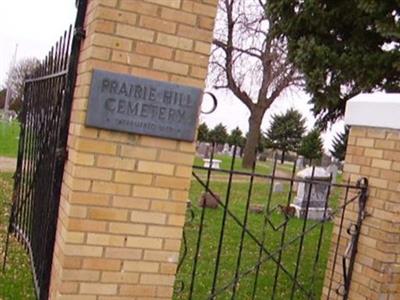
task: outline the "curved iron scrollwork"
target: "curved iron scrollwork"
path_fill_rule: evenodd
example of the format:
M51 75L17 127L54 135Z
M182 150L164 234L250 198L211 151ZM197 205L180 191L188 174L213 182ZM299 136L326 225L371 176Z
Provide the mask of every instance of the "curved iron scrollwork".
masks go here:
M202 114L210 114L212 113L217 109L218 103L217 97L211 92L204 92L204 95L209 95L211 98L213 102L213 107L208 111L201 111Z
M357 253L358 243L359 237L361 230L362 221L366 218L366 203L368 196L368 178L360 178L357 182L357 187L361 188L358 200L359 207L357 219L356 223L351 223L348 228L346 232L350 235L350 239L347 246L344 254L342 258L343 278L343 283L336 290L336 294L343 296L344 300L348 299L352 275L355 261L355 257Z
M192 207L190 200L187 203L187 212L188 216L186 222L185 222L182 236L183 244L182 252L180 260L179 260L176 273L179 274L179 270L180 270L186 258L188 250L187 239L185 231L186 226L193 224L195 217L195 213ZM177 279L175 285L175 293L182 293L185 289L185 284L183 279Z

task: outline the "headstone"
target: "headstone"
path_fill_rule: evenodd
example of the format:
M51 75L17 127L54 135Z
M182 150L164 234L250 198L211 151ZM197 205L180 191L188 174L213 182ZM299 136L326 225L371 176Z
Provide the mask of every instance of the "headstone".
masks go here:
M296 170L299 171L303 170L304 168L304 157L302 156L298 156L298 157L296 161Z
M305 181L298 184L297 195L293 204L292 205L296 210L296 217L304 218L307 213L307 219L317 220L321 220L329 218L331 214L331 209L328 207L326 212L325 209L330 181L330 175L323 167L315 167L314 174L312 166L297 173L297 177ZM313 173L313 176L312 183L310 182ZM307 211L307 204L308 206L308 214Z
M321 161L321 166L323 167L327 167L332 164L332 158L329 156L325 154L323 154Z
M223 154L228 155L230 150L230 147L228 143L225 143L223 149Z
M198 155L199 155L204 158L207 158L208 153L209 145L210 144L202 142L198 145L197 150Z
M229 156L233 157L232 156L234 155L234 151L235 147L233 144L230 148L229 153L228 152Z
M332 183L336 183L336 178L338 173L338 169L339 169L337 164L335 163L330 164L327 168L327 172L332 175Z
M283 183L281 182L275 182L273 186L273 192L276 193L283 192Z
M214 196L210 193L208 192L204 192L200 197L198 204L201 207L211 208L214 209L218 208L219 203L220 201L220 196L214 193L213 192Z
M242 148L239 146L237 146L236 155L237 157L241 157L242 155Z
M211 159L203 159L204 165L202 165L206 168L210 168L210 167L214 169L220 169L220 165L222 161L217 159L213 159L211 163Z

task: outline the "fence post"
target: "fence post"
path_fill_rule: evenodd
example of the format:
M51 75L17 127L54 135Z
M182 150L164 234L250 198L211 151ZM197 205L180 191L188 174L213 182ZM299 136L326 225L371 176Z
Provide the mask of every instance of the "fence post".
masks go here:
M373 300L391 300L400 299L400 156L400 119L398 115L400 108L400 94L388 94L376 93L374 94L362 94L350 100L347 104L345 120L347 125L351 126L344 169L345 175L350 176L353 182L362 177L367 177L369 182L369 195L366 207L366 217L362 224L349 293L348 299ZM335 272L331 279L333 256L331 251L322 299L343 299L333 291L328 295L330 279L333 281L333 289L343 283L342 259L337 260ZM345 217L345 229L357 219L358 206L356 202L348 207ZM343 238L339 245L339 255L343 256L349 241ZM335 222L331 247L334 249L339 228Z
M85 23L86 37L82 45L68 138L68 157L64 173L53 262L50 295L50 299L75 300L134 299L139 298L170 299L172 295L191 176L191 168L194 157L194 143L117 132L85 127L85 121L93 69L98 69L203 88L206 75L217 0L192 1L188 0L90 0L88 6Z

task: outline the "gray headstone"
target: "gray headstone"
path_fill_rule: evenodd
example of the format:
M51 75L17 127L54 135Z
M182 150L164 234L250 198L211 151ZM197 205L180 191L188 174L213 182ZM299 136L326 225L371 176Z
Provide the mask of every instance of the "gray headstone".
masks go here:
M330 181L330 175L323 167L316 167L313 176L313 183L307 182L307 180L311 180L313 168L309 167L297 173L297 177L306 181L298 183L297 195L293 205L296 209L296 215L299 217L304 218L307 212L307 205L308 209L307 219L322 220L330 216L330 209L325 210Z
M209 144L207 143L202 142L198 145L197 150L197 154L203 157L206 157L207 156L208 148L209 148Z
M304 169L304 158L303 156L299 156L296 161L296 170L300 171Z
M338 169L339 169L337 165L337 164L334 163L330 165L327 168L327 172L330 174L332 174L332 183L336 183L336 178L338 173Z
M273 192L283 192L283 183L279 182L275 182L273 188Z
M228 143L225 143L223 149L223 154L224 154L228 155L230 150L230 147Z

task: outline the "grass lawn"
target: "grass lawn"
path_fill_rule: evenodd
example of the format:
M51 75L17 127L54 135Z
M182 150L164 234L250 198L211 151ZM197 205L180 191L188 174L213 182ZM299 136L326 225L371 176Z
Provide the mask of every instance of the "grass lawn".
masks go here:
M18 145L19 141L19 135L20 127L19 123L15 121L10 123L0 121L0 156L15 157L17 156Z
M17 241L13 238L11 238L7 265L4 273L0 269L0 299L5 300L23 300L36 299L34 295L33 282L32 275L30 269L30 263L26 253ZM12 174L6 173L0 173L0 249L1 267L2 267L6 235L9 217L11 193L12 191Z
M316 258L321 225L318 226L305 236L298 272L298 280L307 291L313 291L314 299L319 299L321 294L332 232L333 223L325 223L324 228L320 254L316 264L314 265ZM196 282L194 290L193 299L207 299L213 278L219 241L221 224L224 210L220 207L216 210L206 209L200 253L197 269ZM235 223L234 219L228 215L226 219L225 235L223 240L219 272L217 282L217 290L227 285L233 280L237 263L242 231L242 227ZM188 224L185 229L188 243L188 253L177 278L185 283L184 293L176 293L174 299L187 299L192 271L193 261L199 228L201 211L197 205L197 201L204 188L193 179L190 192L190 196L196 216L192 224ZM240 277L236 295L237 299L251 299L255 277L254 266L258 263L259 251L259 246L245 233L239 273L254 270L246 275ZM265 241L266 248L278 258L283 228L275 232L269 224L266 230L263 229L264 217L259 214L249 213L247 227L260 242L265 231L266 236ZM277 267L276 263L270 259L260 266L257 288L256 299L271 299L273 285ZM232 186L229 208L237 218L243 222L245 215L245 210L249 182L234 182ZM289 244L282 252L282 263L288 272L293 275L295 272L300 243L300 238L294 242ZM290 298L293 281L280 269L277 282L275 299L285 300ZM264 183L259 181L254 184L250 203L261 203L265 204L269 190L268 180ZM291 218L286 227L286 234L283 245L299 236L303 228L304 220L295 218ZM213 192L217 192L221 197L221 201L225 202L227 182L213 181L210 187ZM288 196L288 186L283 193L274 193L271 202L271 209L280 203L286 205ZM275 227L284 222L284 216L276 211L271 214L270 218ZM219 295L217 299L230 299L232 288L230 287ZM294 295L294 299L310 299L297 288ZM337 206L339 192L334 192L331 199L333 206ZM307 221L306 229L317 223L313 221Z

